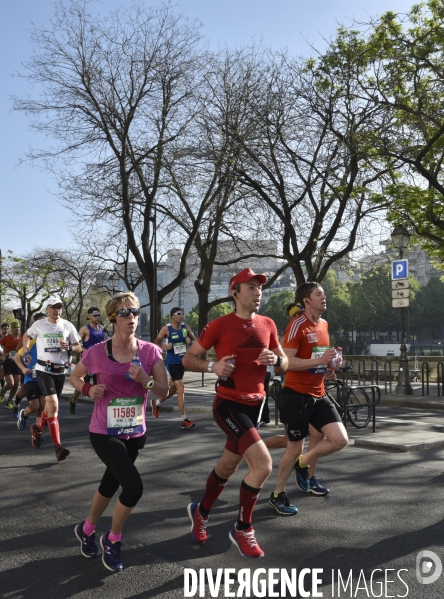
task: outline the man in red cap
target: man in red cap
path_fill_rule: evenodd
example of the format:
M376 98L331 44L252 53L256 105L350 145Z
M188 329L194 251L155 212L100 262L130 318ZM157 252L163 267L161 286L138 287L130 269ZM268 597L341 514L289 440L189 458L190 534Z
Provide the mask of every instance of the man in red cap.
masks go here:
M192 523L191 530L192 537L201 544L207 541L206 527L209 513L217 498L223 490L228 480L244 458L249 470L241 483L238 519L228 535L244 557L251 558L263 557L264 553L257 543L252 525L252 514L262 487L271 472L272 464L270 455L256 428L260 420L261 407L265 396L264 383L267 366L274 365L278 372L285 372L288 364L287 358L280 345L275 324L271 319L257 314L266 277L247 268L230 280L230 293L235 304L235 312L211 321L202 331L198 339L183 357L183 365L190 370L200 372L213 372L219 377L217 393L214 400L213 413L216 422L228 437L223 453L215 468L208 477L204 494L201 502L188 504L188 513ZM213 346L218 360L212 362L199 357Z

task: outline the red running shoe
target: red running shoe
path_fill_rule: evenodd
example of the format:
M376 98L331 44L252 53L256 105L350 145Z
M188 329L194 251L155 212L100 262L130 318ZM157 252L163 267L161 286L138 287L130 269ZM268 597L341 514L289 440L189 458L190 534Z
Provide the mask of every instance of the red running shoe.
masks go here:
M30 428L31 436L31 440L32 446L36 449L40 448L42 439L42 432L34 423Z
M249 527L247 530L239 531L235 524L229 534L230 540L236 545L240 553L245 557L251 559L261 558L264 556L264 552L257 543L253 527Z
M189 429L195 426L195 423L194 423L187 418L182 421L181 426L182 429Z
M62 446L63 445L56 445L55 448L56 458L58 462L65 460L69 455L70 451Z
M151 405L152 411L152 415L156 418L160 417L159 416L159 406L156 405L156 399L151 399L150 403Z
M198 509L199 503L192 503L187 506L187 511L189 516L192 523L191 530L191 534L194 540L201 544L205 543L207 539L206 527L208 522L208 517L203 517L200 513Z

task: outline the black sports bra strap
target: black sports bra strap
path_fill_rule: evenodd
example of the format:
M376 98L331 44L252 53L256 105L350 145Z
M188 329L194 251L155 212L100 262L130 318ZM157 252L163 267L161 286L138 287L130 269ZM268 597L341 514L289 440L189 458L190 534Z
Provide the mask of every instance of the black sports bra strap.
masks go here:
M108 358L112 358L112 338L111 338L106 341L107 354Z

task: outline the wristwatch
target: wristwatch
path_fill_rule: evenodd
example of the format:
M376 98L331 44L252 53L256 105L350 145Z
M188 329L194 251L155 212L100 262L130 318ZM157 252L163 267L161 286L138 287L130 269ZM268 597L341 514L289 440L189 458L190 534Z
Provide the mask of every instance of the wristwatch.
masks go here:
M210 361L208 364L208 368L207 368L209 373L212 373L212 369L214 362L215 361Z
M275 363L274 366L279 367L281 367L282 362L282 358L279 356L278 355Z
M152 376L151 376L148 382L148 383L142 385L143 387L147 389L151 389L154 386L155 382Z

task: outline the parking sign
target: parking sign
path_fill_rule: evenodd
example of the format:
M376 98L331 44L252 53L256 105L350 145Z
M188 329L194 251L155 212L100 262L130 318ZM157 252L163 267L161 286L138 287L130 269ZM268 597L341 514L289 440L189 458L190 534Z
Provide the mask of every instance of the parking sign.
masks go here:
M408 259L402 259L398 260L392 261L392 277L391 275L392 280L407 279L408 277Z

